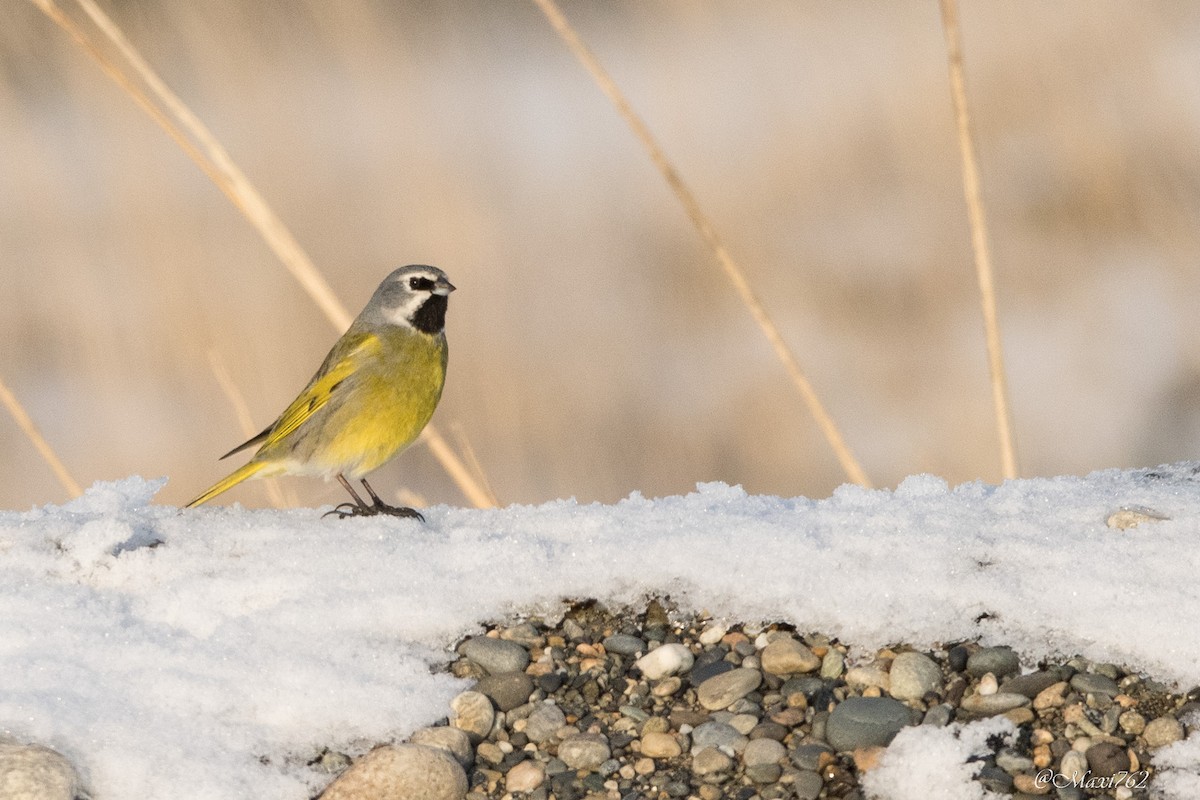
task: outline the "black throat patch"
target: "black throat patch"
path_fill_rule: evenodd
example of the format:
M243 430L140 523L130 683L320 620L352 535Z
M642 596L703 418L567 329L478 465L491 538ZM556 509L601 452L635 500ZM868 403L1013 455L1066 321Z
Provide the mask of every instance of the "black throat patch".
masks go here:
M433 294L416 310L411 319L412 326L421 332L432 335L443 331L448 303L447 295Z

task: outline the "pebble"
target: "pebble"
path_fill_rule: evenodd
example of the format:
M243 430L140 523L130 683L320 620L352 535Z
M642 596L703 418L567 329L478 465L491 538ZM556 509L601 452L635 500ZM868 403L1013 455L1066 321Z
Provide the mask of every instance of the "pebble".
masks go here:
M715 748L709 747L702 749L692 756L692 768L695 775L702 776L727 772L733 768L733 760L723 752Z
M730 661L719 659L705 663L697 663L688 674L688 681L692 686L697 687L702 683L711 678L737 669L736 665Z
M819 674L822 679L829 680L834 680L842 676L845 670L845 659L843 653L835 649L830 649L822 658Z
M558 748L558 757L570 768L576 770L594 770L610 758L611 752L607 738L601 734L587 733L578 733L563 739Z
M961 710L974 717L994 716L1018 708L1029 705L1031 701L1022 694L997 692L990 695L976 694L964 697L960 706Z
M1025 676L1011 647L982 648L973 641L920 650L903 644L879 650L847 672L845 656L854 646L812 632L800 638L789 625L747 626L690 620L665 600L651 602L648 608L609 612L596 602L570 606L560 620L549 624L536 617L499 633L503 641L520 643L532 658L526 671L491 673L466 656L467 642L449 669L454 675L480 678L473 691L456 697L445 749L466 760L470 800L622 800L633 798L712 800L865 800L860 777L877 763L898 730L919 720L934 727L1002 713L1016 728L1016 735L987 741L979 755L974 792L1023 800L1049 795L1058 800L1083 800L1091 795L1070 786L1058 790L1035 779L1040 770L1108 772L1149 770L1153 792L1156 750L1189 732L1174 719L1199 704L1123 667L1076 658L1049 661ZM326 749L319 763L333 770L340 755ZM1110 798L1133 800L1130 793L1117 791ZM466 720L480 717L472 737ZM412 739L419 744L430 733L417 732Z
M530 792L541 786L546 777L544 767L535 761L525 760L513 766L507 773L505 779L505 788L510 792L518 793L523 792Z
M1082 753L1073 749L1063 755L1060 765L1059 770L1068 781L1073 782L1077 782L1086 774L1088 767L1086 756Z
M912 701L919 700L931 693L941 693L943 686L943 679L941 670L933 660L924 654L916 652L906 652L898 655L893 661L890 672L889 693L893 698L904 701Z
M760 659L763 671L773 675L781 676L814 672L820 668L822 661L806 645L791 637L781 637L773 640L761 650Z
M1035 710L1042 711L1054 708L1061 707L1065 701L1065 695L1069 688L1068 682L1060 681L1051 685L1039 692L1033 700L1032 705Z
M495 712L490 699L479 691L468 690L455 697L450 704L451 712L450 725L462 730L476 743L487 737L495 723Z
M474 690L483 694L493 701L497 709L506 712L525 704L534 690L534 686L532 678L523 672L509 672L489 675L482 678L476 683Z
M603 641L604 648L609 652L621 655L630 656L642 651L646 649L646 644L641 638L626 634L615 634L605 638Z
M824 759L833 756L834 750L825 743L809 743L796 746L789 753L789 758L793 765L800 770L817 771L821 768Z
M1096 673L1078 673L1071 678L1069 682L1070 687L1081 694L1101 694L1109 697L1113 697L1120 693L1120 689L1112 678Z
M1019 659L1014 650L1008 647L987 647L979 650L969 656L966 663L966 672L973 677L979 678L989 672L999 678L1019 673Z
M1058 682L1060 678L1057 672L1045 671L1036 671L1025 675L1012 677L1004 682L1000 687L1001 691L1011 693L1021 694L1033 700L1041 691Z
M747 767L770 764L778 766L787 756L787 750L780 742L770 739L756 739L750 741L745 748L742 755L743 762Z
M1106 519L1107 527L1123 530L1135 528L1144 523L1150 523L1169 520L1170 517L1153 509L1139 506L1126 506L1112 512Z
M890 690L890 676L881 666L874 664L870 665L862 665L851 668L845 674L845 682L851 687L862 689L874 687L886 692Z
M474 753L469 736L465 731L455 727L442 726L419 729L412 734L409 741L414 744L418 744L438 748L449 752L462 767L468 768L474 761Z
M852 751L857 748L877 745L886 746L904 726L912 724L911 710L899 701L889 698L849 697L835 707L826 724L825 739L838 752Z
M1147 723L1142 733L1142 738L1148 749L1156 749L1181 740L1184 734L1183 727L1179 721L1169 716L1162 716Z
M1129 772L1131 764L1126 748L1111 742L1100 742L1093 745L1086 750L1085 755L1088 765L1093 774L1102 777L1110 777L1116 774Z
M797 800L817 800L824 786L824 782L820 774L814 771L802 770L794 773L792 787Z
M682 752L682 748L678 739L672 734L665 732L652 732L642 734L641 751L644 756L656 759L668 759L678 757Z
M518 642L485 636L478 636L466 640L458 649L466 658L490 675L524 671L531 659L529 651Z
M697 686L697 698L700 705L709 710L719 710L727 708L734 703L759 687L762 682L762 675L757 669L739 668L710 678Z
M659 646L637 660L636 666L648 680L658 680L690 670L694 663L694 657L691 651L684 645L676 643L672 643Z
M415 800L462 800L468 789L467 776L459 762L446 750L417 744L401 744L378 747L357 760L320 795L320 800Z
M700 725L691 732L692 750L693 754L704 748L719 748L731 753L737 753L744 750L750 740L726 722L712 721Z
M558 730L566 724L566 719L562 710L556 705L552 703L538 703L525 720L523 731L530 741L540 744L554 737Z
M74 800L77 794L81 794L78 775L70 762L57 751L35 744L26 745L9 740L0 740L0 795L6 800Z

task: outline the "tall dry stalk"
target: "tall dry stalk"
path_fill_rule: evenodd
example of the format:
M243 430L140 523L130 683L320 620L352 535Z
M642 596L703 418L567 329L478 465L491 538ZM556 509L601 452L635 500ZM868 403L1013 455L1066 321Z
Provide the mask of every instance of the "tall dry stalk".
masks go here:
M567 20L555 0L534 0L555 30L605 94L647 152L653 163L676 196L699 233L712 251L723 270L781 362L850 480L865 487L871 485L865 472L846 443L838 427L826 409L773 320L755 294L743 270L728 252L709 218L704 213L694 195L618 86Z
M43 436L15 395L11 392L5 383L0 378L0 400L6 407L18 426L26 435L60 482L72 497L79 497L83 491Z
M1006 479L1017 477L1017 464L1002 345L999 328L993 271L988 240L988 229L982 197L978 162L966 99L961 34L958 18L957 0L940 0L941 14L947 49L950 82L962 162L962 176L981 302L996 423L1000 445L1003 475Z
M151 116L233 203L243 214L340 333L350 325L352 317L287 228L208 128L173 92L141 56L110 17L92 0L75 0L92 22L133 71L137 81L89 37L83 29L52 0L30 0L64 30ZM431 423L422 435L422 439L471 503L477 507L492 507L491 494L475 481L471 473Z
M258 431L243 394L238 388L219 353L214 349L208 352L208 360L214 376L234 411L244 435L248 438L255 436ZM268 495L276 508L284 508L289 505L276 479L270 478L264 481Z

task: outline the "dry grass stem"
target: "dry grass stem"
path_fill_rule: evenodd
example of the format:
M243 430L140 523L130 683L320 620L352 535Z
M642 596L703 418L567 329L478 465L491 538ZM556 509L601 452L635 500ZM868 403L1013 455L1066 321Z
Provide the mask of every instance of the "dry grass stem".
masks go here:
M964 192L968 211L974 257L980 293L997 430L1000 442L1003 476L1008 479L1017 477L1017 465L1003 354L996 305L994 278L988 241L986 217L982 200L978 163L966 100L961 35L958 19L957 0L940 0L942 21L946 40L950 80L962 161Z
M84 31L51 0L30 0L68 33L168 134L241 211L340 333L350 325L352 317L284 224L208 129L170 89L142 57L107 14L91 0L77 0L79 5L105 37L118 51L158 102L154 102L129 75L92 41ZM470 472L448 447L431 446L435 456L466 497L474 503L488 495L473 479ZM431 424L426 430L428 440L444 441Z
M248 438L255 436L258 432L247 404L245 400L217 351L213 349L208 351L208 359L215 378L234 411L244 435ZM285 508L290 505L276 479L266 479L265 486L272 503L277 508Z
M420 438L429 448L464 493L469 501L477 508L492 508L498 506L495 496L487 486L486 478L483 482L476 481L465 464L457 456L441 434L433 425L428 425L422 433Z
M498 507L500 503L498 498L488 480L464 427L459 422L453 422L450 427L452 433L464 458L467 465L472 471L474 478L486 493L491 507Z
M744 272L727 251L710 220L703 212L693 194L619 88L567 20L554 0L534 0L553 27L612 103L646 150L652 161L672 190L702 237L713 252L725 273L777 355L850 480L864 486L871 486L868 477L848 446L835 422L827 411L774 322L753 291Z
M73 498L82 495L82 490L40 432L14 394L10 391L5 383L0 378L0 398L19 427L26 435L63 486Z

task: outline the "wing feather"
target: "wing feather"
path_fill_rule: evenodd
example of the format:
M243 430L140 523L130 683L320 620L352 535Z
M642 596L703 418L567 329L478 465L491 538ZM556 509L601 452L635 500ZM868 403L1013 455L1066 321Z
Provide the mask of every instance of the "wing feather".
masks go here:
M379 352L381 344L377 336L371 333L349 333L339 341L308 385L271 426L223 456L225 458L254 445L260 445L264 448L276 444L295 431L330 401L344 381L354 373L363 359Z

